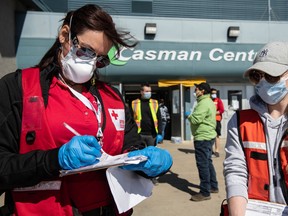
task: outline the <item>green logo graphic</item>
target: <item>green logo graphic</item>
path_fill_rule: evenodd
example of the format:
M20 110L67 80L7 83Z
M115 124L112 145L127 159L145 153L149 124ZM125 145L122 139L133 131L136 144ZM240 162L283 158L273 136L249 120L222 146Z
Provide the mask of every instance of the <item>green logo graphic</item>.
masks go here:
M113 47L109 50L108 55L111 64L117 66L122 66L128 63L126 62L128 61L121 60L121 56L117 55L117 50L115 46L111 46Z

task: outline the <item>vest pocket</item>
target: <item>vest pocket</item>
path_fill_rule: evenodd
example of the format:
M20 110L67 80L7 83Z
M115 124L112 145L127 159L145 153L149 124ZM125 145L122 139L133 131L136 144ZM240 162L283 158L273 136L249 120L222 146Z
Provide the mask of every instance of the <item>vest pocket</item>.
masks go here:
M269 182L266 182L264 178L252 176L253 175L249 175L248 186L248 193L249 199L255 199L264 200L268 200L269 194Z

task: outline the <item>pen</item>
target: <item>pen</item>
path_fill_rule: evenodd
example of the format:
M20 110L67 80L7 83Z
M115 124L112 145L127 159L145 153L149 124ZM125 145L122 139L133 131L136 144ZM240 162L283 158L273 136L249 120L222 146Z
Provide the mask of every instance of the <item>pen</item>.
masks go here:
M79 133L73 128L65 122L63 123L66 128L75 135L80 136L82 135Z
M75 135L80 136L82 135L78 132L68 124L65 122L63 122L63 125L71 132ZM106 154L108 153L105 153L106 152L102 149L104 148L101 148L101 151L103 155L104 153ZM97 140L98 142L98 139Z

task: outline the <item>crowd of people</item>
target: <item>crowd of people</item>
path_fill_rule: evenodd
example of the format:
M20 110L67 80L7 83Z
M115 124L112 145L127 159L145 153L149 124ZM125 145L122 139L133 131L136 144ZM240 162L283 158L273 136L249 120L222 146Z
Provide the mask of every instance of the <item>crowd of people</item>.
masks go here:
M225 148L224 173L228 204L224 211L223 215L245 215L247 202L251 199L259 200L282 204L286 205L288 201L288 195L287 191L288 183L288 155L287 151L288 131L288 42L270 42L260 49L252 65L244 74L255 87L255 95L250 98L250 109L236 111L228 123L227 130L227 136ZM196 163L199 175L200 183L200 191L191 197L191 201L202 201L211 199L210 193L218 193L219 191L215 168L213 167L212 155L219 158L219 150L220 146L219 139L221 135L221 122L224 109L223 102L219 97L219 93L216 88L211 88L208 83L195 84L195 90L194 94L197 103L192 112L186 112L185 115L190 124L194 145Z
M5 206L0 208L0 215L73 215L77 213L84 216L97 215L113 216L118 215L133 215L133 208L123 213L119 213L108 185L104 169L62 177L58 177L61 170L71 170L98 163L103 153L115 156L127 152L129 157L140 155L145 156L147 160L138 164L128 165L119 168L136 173L146 178L153 180L169 171L173 163L173 158L167 150L158 146L165 137L166 126L170 119L169 111L163 99L157 100L153 98L151 86L147 82L141 85L139 98L126 105L119 91L108 84L98 79L98 69L108 66L112 58L116 58L122 47L133 48L138 43L129 32L117 31L113 18L98 5L88 4L76 10L67 12L54 43L37 65L30 68L20 69L1 78L0 83L1 98L0 109L0 193L5 192ZM244 215L248 199L255 199L288 205L288 147L288 42L270 42L259 51L251 67L244 74L255 87L255 94L250 100L250 109L237 111L228 122L225 150L224 173L228 205L226 209L226 215ZM192 201L203 201L211 199L210 193L219 193L217 175L213 163L212 156L219 157L222 115L225 110L218 91L205 82L195 84L196 105L192 112L186 112L185 116L191 127L195 152L195 156L200 182L200 192L190 197ZM112 48L117 51L115 56L107 55Z

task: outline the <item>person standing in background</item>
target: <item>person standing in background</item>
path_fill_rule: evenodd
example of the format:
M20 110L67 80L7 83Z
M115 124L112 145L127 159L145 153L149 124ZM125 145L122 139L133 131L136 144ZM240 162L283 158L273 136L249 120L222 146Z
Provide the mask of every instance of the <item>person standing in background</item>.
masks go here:
M194 140L195 155L200 181L200 192L196 194L191 196L191 201L202 201L211 199L210 193L218 193L218 183L215 170L211 156L212 156L212 147L215 140L216 134L216 108L210 96L211 89L209 84L203 82L195 85L195 95L197 99L197 104L194 109L193 113L186 112L185 115L190 122L191 130Z
M140 99L133 100L131 104L135 121L138 127L138 132L142 138L148 146L156 146L158 143L163 141L162 132L162 127L161 114L159 108L158 101L154 99L151 99L151 86L147 83L141 85L140 94Z
M170 116L169 111L167 107L164 102L164 98L160 99L159 109L160 109L162 124L162 136L164 140L165 137L165 131L167 124L170 120ZM161 141L160 143L162 143Z
M220 138L219 138L221 135L221 125L222 115L224 111L224 108L222 100L217 96L217 90L214 88L212 88L211 91L211 97L216 107L216 131L217 135L215 141L215 151L213 151L213 155L216 157L218 157L220 156L219 152L220 144Z

